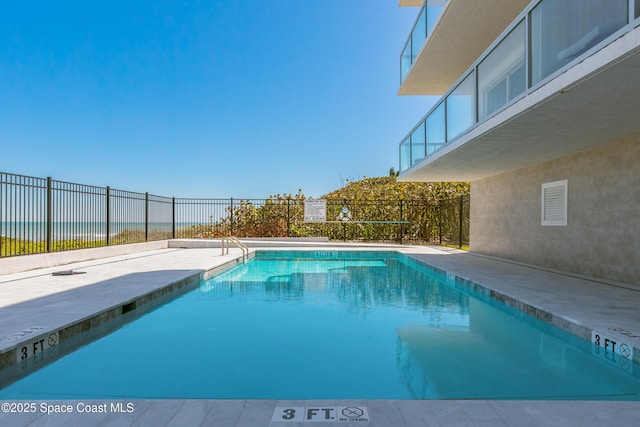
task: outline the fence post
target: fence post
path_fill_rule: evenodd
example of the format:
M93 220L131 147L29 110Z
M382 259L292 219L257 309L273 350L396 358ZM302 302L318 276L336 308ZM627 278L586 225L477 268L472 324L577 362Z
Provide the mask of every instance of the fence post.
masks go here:
M176 212L175 207L176 209L175 203L176 199L174 196L172 199L172 239L175 239L176 223L175 219L176 215Z
M51 253L52 243L52 178L47 176L47 208L46 231L46 251Z
M111 219L110 210L111 212L110 205L110 188L108 185L106 188L106 245L109 246L111 242L110 236L111 232Z
M290 200L292 199L288 198L287 199L287 236L285 237L290 237L291 233L290 232Z
M459 248L461 249L463 245L463 195L459 196Z
M437 200L439 201L436 201L436 206L438 218L438 223L439 243L441 246L442 242L442 217L441 200Z
M148 241L149 223L149 194L147 191L145 194L145 241Z
M400 232L399 243L401 244L403 243L404 225L402 222L403 220L403 201L401 198L399 202L400 206L400 225Z
M233 235L233 225L234 221L233 212L233 198L231 198L230 201L230 235Z
M347 233L347 226L346 221L343 221L343 225L342 223L343 229L343 241L345 241L346 243L347 237L346 238ZM343 199L343 207L346 207L347 205L347 198Z

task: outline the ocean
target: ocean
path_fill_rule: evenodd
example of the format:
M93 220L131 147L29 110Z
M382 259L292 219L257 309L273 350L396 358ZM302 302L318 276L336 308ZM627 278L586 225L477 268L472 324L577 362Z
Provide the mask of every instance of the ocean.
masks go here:
M52 240L85 240L89 241L102 240L106 239L107 233L107 225L105 221L95 222L76 222L68 221L66 222L52 222L51 226ZM46 222L24 222L0 221L0 236L2 237L34 241L41 241L46 240L47 230L47 226ZM125 232L145 232L145 222L112 222L110 225L110 236L113 237ZM149 233L171 233L173 224L170 222L149 222ZM200 223L190 222L176 223L176 230L190 228L195 225L201 225Z

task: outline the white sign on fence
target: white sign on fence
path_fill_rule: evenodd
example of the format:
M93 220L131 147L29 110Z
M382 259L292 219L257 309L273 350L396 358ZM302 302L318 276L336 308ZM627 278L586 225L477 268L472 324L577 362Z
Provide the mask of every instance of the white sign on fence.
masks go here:
M314 200L304 200L304 222L326 222L326 200L322 199L318 199Z

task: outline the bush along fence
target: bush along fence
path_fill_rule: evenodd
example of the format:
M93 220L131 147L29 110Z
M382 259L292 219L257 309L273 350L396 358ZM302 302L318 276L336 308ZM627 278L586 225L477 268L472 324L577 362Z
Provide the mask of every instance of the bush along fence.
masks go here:
M469 217L470 201L468 195L435 202L419 200L376 200L326 199L326 223L309 223L304 221L304 196L273 196L267 199L234 199L175 198L58 181L48 178L38 178L0 172L0 256L4 257L177 238L218 238L231 235L241 238L256 237L326 237L332 240L378 242L393 242L409 244L443 244L461 247L469 244Z

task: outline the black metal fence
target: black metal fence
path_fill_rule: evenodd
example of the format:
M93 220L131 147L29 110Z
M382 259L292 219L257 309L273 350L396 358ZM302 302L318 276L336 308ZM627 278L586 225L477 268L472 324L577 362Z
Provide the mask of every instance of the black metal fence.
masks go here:
M0 172L0 257L60 251L175 238L216 238L232 235L239 237L327 237L332 240L379 242L393 242L415 244L447 244L461 247L469 244L469 195L433 202L422 200L362 200L326 199L327 221L322 223L308 223L304 221L304 199L299 197L278 197L267 199L233 199L175 198L58 181L48 178L38 178Z

